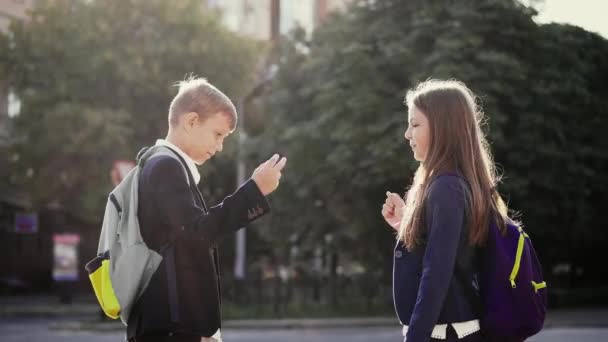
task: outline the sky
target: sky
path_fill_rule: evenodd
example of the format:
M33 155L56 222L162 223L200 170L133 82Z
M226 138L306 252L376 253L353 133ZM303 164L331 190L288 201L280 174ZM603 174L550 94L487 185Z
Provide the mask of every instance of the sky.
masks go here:
M544 0L542 4L538 6L539 14L535 21L542 23L555 22L562 23L566 23L582 27L587 30L601 34L604 38L608 39L608 0Z

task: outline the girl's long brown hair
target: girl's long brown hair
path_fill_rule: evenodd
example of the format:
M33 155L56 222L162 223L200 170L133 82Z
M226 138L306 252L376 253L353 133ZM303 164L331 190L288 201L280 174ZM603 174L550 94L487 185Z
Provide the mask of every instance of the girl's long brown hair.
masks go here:
M398 233L398 239L404 243L407 249L411 250L420 245L423 221L421 217L425 198L428 191L429 181L433 176L448 172L459 172L467 181L470 187L470 196L467 200L468 204L469 242L473 245L483 245L487 236L490 219L495 219L500 229L504 232L507 215L507 206L495 188L499 180L488 144L481 127L485 116L477 104L474 93L462 82L451 80L435 80L431 79L421 83L407 92L405 103L410 109L414 106L427 117L430 127L430 137L429 148L426 158L420 165L415 173L414 180L406 196L406 205L403 218Z

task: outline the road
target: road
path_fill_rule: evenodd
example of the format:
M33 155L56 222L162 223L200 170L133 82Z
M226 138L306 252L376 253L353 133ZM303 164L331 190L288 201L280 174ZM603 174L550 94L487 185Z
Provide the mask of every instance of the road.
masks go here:
M224 331L223 336L226 342L259 342L274 341L307 342L313 341L324 342L353 342L362 341L392 342L401 341L399 326L392 329L388 327L355 327L351 328L297 329L256 330L252 329L234 329ZM74 342L78 341L99 342L109 342L124 341L124 334L115 331L101 332L78 330L59 330L52 327L56 320L44 319L4 319L0 324L0 342L33 342L37 341L54 342ZM551 328L543 331L538 335L527 341L534 342L564 342L568 341L587 342L593 342L608 341L608 328Z

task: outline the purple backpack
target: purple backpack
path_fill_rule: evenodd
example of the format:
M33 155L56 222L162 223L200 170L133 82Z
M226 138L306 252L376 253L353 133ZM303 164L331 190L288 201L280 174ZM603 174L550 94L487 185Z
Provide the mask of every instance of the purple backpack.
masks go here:
M547 285L543 280L541 267L529 237L522 228L512 223L506 225L507 234L503 236L494 222L489 227L487 244L480 260L478 277L479 283L479 294L470 286L466 286L468 296L472 297L478 309L482 331L489 341L523 341L541 330L545 319L547 304Z

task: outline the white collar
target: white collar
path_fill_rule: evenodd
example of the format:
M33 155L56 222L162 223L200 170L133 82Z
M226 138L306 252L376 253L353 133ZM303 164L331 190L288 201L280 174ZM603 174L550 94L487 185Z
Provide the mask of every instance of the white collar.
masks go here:
M196 165L190 156L189 156L178 147L170 142L166 140L162 139L158 139L156 142L156 146L165 146L171 148L177 152L185 161L197 185L199 182L201 177Z

